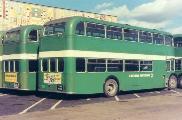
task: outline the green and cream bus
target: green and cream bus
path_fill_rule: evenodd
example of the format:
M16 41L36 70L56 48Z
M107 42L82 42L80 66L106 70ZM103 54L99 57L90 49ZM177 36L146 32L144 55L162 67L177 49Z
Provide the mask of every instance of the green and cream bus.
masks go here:
M0 69L1 67L0 72L0 88L2 88L3 81L2 80L2 57L3 51L3 47L4 33L6 32L0 31Z
M41 26L33 25L29 25L27 26L23 26L15 28L12 29L6 32L5 41L4 39L3 46L3 88L11 89L24 90L29 90L31 91L36 90L37 71L38 63L37 61L38 57L39 37L41 33L42 29L42 27Z
M177 76L175 76L175 71L171 71L167 70L168 66L172 70L173 66L171 60L175 60L175 49L173 43L173 36L168 33L152 29L143 28L127 25L103 21L81 17L71 17L69 18L59 19L48 22L44 26L44 34L40 41L39 54L39 61L38 90L42 91L57 92L71 94L84 94L105 93L106 96L115 96L120 91L124 91L170 87L168 88L172 89L177 87ZM167 65L169 60L170 62L170 66Z
M175 64L173 68L174 71L175 69L175 76L177 76L178 80L178 85L181 89L182 85L182 34L176 34L178 35L174 35L174 40L175 54L175 59L176 57L175 61L172 62L172 64Z

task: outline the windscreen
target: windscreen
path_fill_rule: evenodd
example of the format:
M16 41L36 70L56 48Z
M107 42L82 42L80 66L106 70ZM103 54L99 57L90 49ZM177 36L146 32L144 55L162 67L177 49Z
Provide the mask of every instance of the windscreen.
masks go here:
M47 35L45 36L50 35L59 34L63 34L65 31L65 27L66 23L64 22L60 23L58 23L46 25L45 28L44 35Z

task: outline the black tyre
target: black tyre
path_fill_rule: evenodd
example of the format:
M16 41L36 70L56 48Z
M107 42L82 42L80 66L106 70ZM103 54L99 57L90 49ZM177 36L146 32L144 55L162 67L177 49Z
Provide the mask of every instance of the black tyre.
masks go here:
M106 80L106 81L104 85L104 92L107 97L114 97L118 92L119 87L117 82L115 82L117 81L113 79L110 79Z
M177 77L173 75L171 76L170 77L168 81L168 89L173 89L177 88Z
M178 87L181 88L182 88L182 76L180 76L178 80Z

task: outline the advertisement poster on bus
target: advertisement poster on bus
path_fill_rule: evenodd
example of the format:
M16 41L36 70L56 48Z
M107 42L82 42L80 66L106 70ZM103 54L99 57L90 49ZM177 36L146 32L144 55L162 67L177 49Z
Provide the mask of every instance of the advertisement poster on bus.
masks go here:
M61 74L59 73L44 73L44 83L49 84L61 84Z
M17 81L17 73L5 73L5 81L7 82L16 83Z

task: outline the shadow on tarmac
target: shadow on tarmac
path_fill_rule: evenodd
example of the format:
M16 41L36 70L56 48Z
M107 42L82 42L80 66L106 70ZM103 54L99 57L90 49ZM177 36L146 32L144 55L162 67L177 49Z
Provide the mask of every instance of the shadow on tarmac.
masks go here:
M90 99L97 98L105 98L107 97L103 94L88 94L84 95L76 94L73 95L60 93L44 92L34 91L30 91L14 90L4 89L0 89L0 93L5 94L11 95L24 96L29 96L33 95L37 97L43 98L54 99L61 100L59 99L66 100L80 100L90 98ZM118 94L118 96L123 95L138 93L144 93L156 91L161 91L165 89L151 89L149 90L143 90L127 91L128 92L124 91L120 91Z

